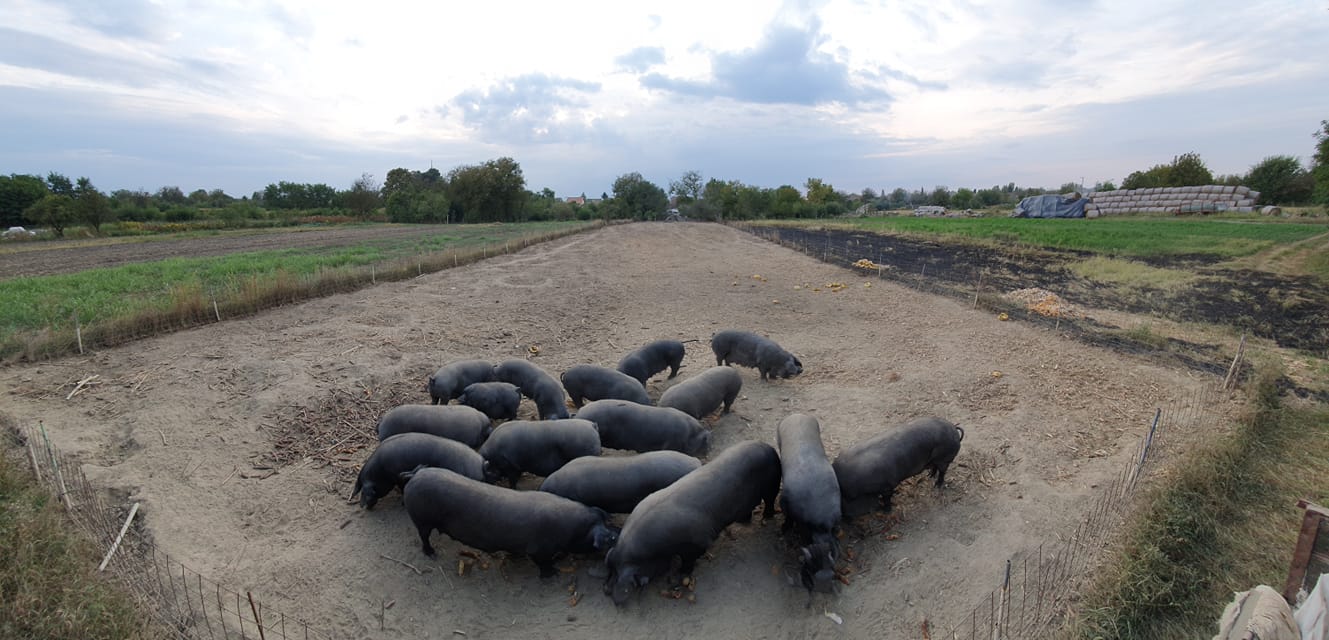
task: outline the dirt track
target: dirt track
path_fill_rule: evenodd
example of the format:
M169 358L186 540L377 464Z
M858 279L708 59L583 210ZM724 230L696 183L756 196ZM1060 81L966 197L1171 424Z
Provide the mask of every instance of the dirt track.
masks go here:
M142 517L162 548L192 568L341 637L450 638L456 629L474 637L917 637L924 617L939 638L996 585L1006 559L1066 533L1106 478L1117 472L1155 408L1188 398L1207 379L1058 338L1051 332L994 318L965 304L870 279L715 224L616 225L472 265L169 335L92 355L0 370L0 409L27 423L42 419L59 447L82 456L90 480L144 503ZM437 563L425 559L396 494L368 513L344 502L350 487L341 468L294 462L266 480L235 473L270 459L294 412L316 410L330 394L382 394L384 389L427 403L422 381L441 363L466 356L498 360L540 350L533 361L555 374L578 362L612 365L628 349L657 338L702 339L690 348L680 380L714 364L704 342L716 329L749 328L770 335L801 358L807 371L793 380L763 382L749 369L734 413L713 421L713 453L746 438L773 442L776 423L795 410L819 417L830 455L891 425L922 415L941 415L966 427L966 440L942 494L921 482L905 484L891 520L862 520L864 536L847 538L855 557L850 585L804 609L806 595L786 580L793 554L778 537L778 521L729 528L697 567L697 603L662 599L654 583L630 606L617 611L587 571L594 558L565 559L570 572L542 582L528 560L517 558L457 577L458 545L436 533ZM101 382L66 401L76 382L95 372ZM363 461L368 448L346 452L344 466ZM427 571L421 576L381 555L406 560ZM654 398L671 383L657 378L647 387ZM396 602L379 631L384 601ZM569 585L585 596L570 607ZM843 616L842 626L822 615L823 609ZM832 281L848 285L836 294L824 289ZM331 430L342 415L321 416Z
M311 229L258 230L239 232L227 232L217 236L165 239L126 238L109 241L62 241L0 245L0 279L16 277L59 274L178 257L198 257L217 256L243 252L298 248L350 246L437 233L446 225L405 225L400 226L346 227Z

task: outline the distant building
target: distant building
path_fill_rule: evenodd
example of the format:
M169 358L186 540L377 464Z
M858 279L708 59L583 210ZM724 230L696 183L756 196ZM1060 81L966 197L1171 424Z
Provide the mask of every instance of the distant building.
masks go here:
M575 196L573 197L568 197L566 200L567 203L577 206L581 206L586 204L587 200L585 196Z

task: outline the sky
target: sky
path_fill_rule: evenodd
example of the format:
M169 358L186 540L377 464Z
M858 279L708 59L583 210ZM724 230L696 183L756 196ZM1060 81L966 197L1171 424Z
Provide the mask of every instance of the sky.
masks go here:
M742 1L483 1L0 0L0 172L88 176L100 189L218 188L239 197L281 180L348 187L365 172L381 181L392 168L448 170L508 155L520 163L529 188L566 196L607 193L616 177L634 171L665 188L686 171L770 188L818 177L843 191L985 187L1013 182L1026 187L1114 181L1187 152L1198 152L1216 174L1241 174L1268 155L1311 156L1320 120L1329 119L1329 1L1127 0Z

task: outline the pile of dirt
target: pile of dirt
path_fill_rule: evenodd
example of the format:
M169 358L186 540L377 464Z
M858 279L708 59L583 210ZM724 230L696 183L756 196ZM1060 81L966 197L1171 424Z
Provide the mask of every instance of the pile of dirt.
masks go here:
M1046 317L1083 319L1085 315L1077 306L1067 301L1056 294L1045 289L1035 287L1016 290L1006 293L1002 297L1007 300L1025 305L1027 309Z

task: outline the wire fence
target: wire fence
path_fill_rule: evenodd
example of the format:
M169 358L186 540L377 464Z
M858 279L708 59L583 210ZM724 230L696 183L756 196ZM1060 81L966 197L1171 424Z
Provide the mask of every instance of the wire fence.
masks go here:
M176 560L155 545L147 532L135 518L139 504L127 505L109 504L85 476L77 459L61 452L52 445L44 426L17 428L16 435L38 482L58 498L72 520L98 547L108 552L98 569L109 574L142 604L144 610L154 617L155 627L168 637L185 639L268 640L320 639L331 637L301 620L264 606L252 590L242 593L225 587Z
M598 220L583 225L489 242L479 246L427 252L373 264L323 268L311 273L292 274L281 271L269 277L252 276L232 279L225 287L205 290L183 286L171 288L171 302L163 308L150 308L131 315L107 317L99 320L80 319L77 307L68 320L37 330L21 332L0 341L0 356L13 356L33 360L85 352L89 349L118 345L137 339L249 315L270 308L340 293L355 291L384 282L401 281L519 251L534 245L605 227L608 223Z
M44 427L18 427L16 435L24 448L36 479L59 498L74 523L108 553L100 566L142 602L169 637L184 638L281 640L331 637L305 621L264 606L252 591L238 592L209 579L159 549L134 515L138 505L109 505L85 477L77 460L53 447ZM1005 562L995 589L949 630L949 638L960 639L1038 638L1053 634L1069 610L1076 587L1086 578L1085 570L1123 519L1142 478L1155 461L1160 439L1173 429L1194 429L1211 419L1210 411L1225 391L1216 383L1202 387L1176 406L1157 409L1126 464L1097 495L1070 535L1014 555ZM929 278L926 261L906 269L887 264L883 254L874 274L924 291L973 299L974 307L983 302L983 273L974 266L968 282L952 268L935 268ZM862 271L855 263L864 258L862 244L825 242L815 249L816 236L804 236L801 243L780 234L784 230L766 227L742 227L755 235L808 253L826 261ZM1028 311L1020 316L1043 325L1053 321L1059 329L1076 331L1076 321ZM1198 367L1222 375L1223 365ZM1089 336L1092 332L1083 327L1078 331ZM1013 307L1007 313L1018 314L1020 309Z
M947 637L962 640L1048 637L1055 635L1071 612L1076 593L1089 577L1088 569L1127 515L1141 481L1156 461L1160 443L1167 433L1175 429L1192 430L1208 426L1213 417L1209 411L1225 394L1217 382L1203 386L1175 406L1157 409L1125 464L1096 495L1070 535L1026 550L1007 559L998 578L998 586L971 610L969 615L951 627Z
M1070 534L1010 556L999 570L996 587L961 620L951 625L946 636L955 640L1038 638L1055 635L1072 610L1076 590L1087 578L1087 569L1125 518L1143 478L1157 460L1159 448L1166 434L1176 429L1194 430L1209 426L1218 419L1210 412L1226 394L1226 383L1240 377L1240 356L1228 366L1222 354L1168 349L1169 344L1152 339L1112 333L1092 321L1050 308L1035 309L999 296L1000 290L1033 284L1003 277L986 267L987 262L948 255L958 249L936 245L916 251L903 251L881 236L841 231L735 224L739 228L767 240L872 278L887 279L917 290L964 300L973 306L1000 311L1011 318L1053 328L1073 339L1134 353L1159 352L1190 367L1214 375L1213 382L1202 386L1174 406L1158 408L1124 465L1094 497Z

